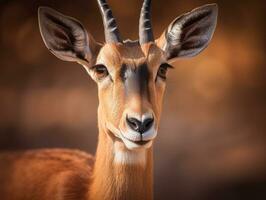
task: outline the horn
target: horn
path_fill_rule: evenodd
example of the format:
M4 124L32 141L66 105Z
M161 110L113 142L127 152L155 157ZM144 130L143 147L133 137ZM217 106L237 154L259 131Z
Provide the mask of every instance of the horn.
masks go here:
M139 38L140 44L148 43L149 42L154 41L153 33L152 29L151 20L150 9L151 11L151 0L144 0L141 10L141 12L139 22Z
M101 13L103 21L104 27L105 37L105 41L108 43L115 43L122 42L118 28L114 17L113 16L112 12L106 1L107 0L97 0Z

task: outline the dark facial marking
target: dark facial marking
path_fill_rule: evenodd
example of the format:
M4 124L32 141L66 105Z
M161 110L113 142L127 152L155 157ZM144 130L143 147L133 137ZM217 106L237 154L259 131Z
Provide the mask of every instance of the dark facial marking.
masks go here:
M148 99L149 101L149 90L148 86L149 78L150 77L148 67L146 63L144 63L134 69L131 68L124 65L122 67L120 73L121 78L123 78L122 80L125 82L126 94L128 96L133 93L136 94L140 95L142 97L146 96Z
M126 64L123 63L120 70L120 77L122 81L125 81L127 77L127 68Z
M148 88L149 74L148 67L146 63L145 63L141 65L137 68L139 70L137 70L139 82L140 90L141 95L145 95L146 93L148 96L148 90L149 92Z

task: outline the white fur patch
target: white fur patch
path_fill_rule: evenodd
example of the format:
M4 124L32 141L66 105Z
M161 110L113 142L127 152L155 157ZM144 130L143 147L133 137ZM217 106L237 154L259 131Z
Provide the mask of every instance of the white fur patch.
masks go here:
M118 144L115 144L114 149L114 163L117 164L135 165L140 165L145 166L146 164L146 151L145 149L131 150L121 149Z

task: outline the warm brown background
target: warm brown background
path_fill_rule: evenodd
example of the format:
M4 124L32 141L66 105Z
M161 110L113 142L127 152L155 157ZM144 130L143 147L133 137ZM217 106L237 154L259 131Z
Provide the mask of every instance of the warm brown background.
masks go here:
M169 76L160 131L155 146L155 199L207 200L266 199L266 97L265 34L266 6L264 1L256 0L243 1L209 0L153 0L153 21L155 34L157 38L166 26L178 15L206 3L217 2L220 8L217 30L209 47L196 58L177 61L174 69ZM97 103L97 91L96 86L83 69L76 64L61 61L48 52L41 40L37 22L37 8L41 5L47 5L80 20L95 37L98 41L103 41L103 31L101 19L95 0L41 0L34 1L18 0L0 0L0 149L18 150L45 147L57 147L78 148L94 153L97 141L96 113ZM109 0L124 38L136 39L139 13L142 1L132 0Z

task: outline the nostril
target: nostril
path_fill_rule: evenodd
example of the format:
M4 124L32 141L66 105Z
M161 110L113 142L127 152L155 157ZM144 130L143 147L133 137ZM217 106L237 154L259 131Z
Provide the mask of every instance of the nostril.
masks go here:
M147 118L149 119L145 119L143 123L143 132L144 132L150 129L153 124L154 120L153 118Z
M135 131L139 131L138 132L140 131L141 123L140 121L135 118L129 118L127 117L126 119L127 123L130 127L132 129Z

